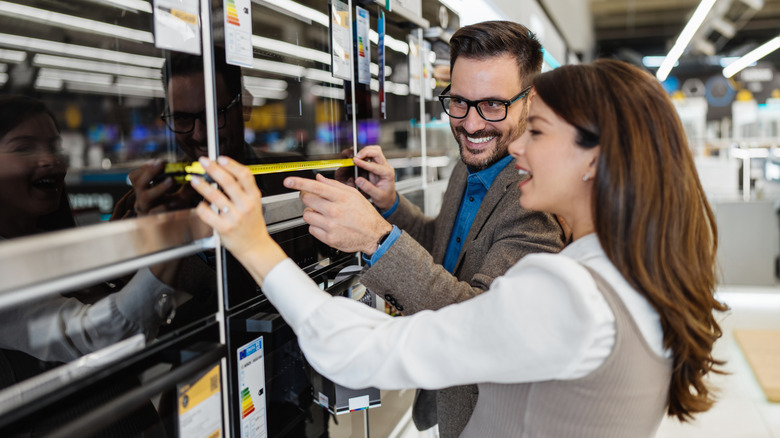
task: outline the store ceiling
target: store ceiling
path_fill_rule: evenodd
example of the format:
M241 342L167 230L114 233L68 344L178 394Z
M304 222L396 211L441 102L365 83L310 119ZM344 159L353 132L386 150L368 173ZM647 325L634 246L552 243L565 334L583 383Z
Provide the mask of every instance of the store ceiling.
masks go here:
M601 56L618 54L643 56L648 55L665 55L701 0L590 0L596 43L596 56ZM739 56L780 34L780 0L718 0L704 25L689 47L688 56L705 55L720 55ZM722 23L712 22L711 17L721 18ZM729 31L729 23L734 31L732 36Z

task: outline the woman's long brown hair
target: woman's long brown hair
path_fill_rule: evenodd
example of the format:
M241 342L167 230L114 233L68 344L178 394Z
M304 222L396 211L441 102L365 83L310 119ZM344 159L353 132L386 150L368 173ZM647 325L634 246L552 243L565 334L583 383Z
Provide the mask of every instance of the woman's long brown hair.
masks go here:
M663 330L664 346L673 352L673 372L670 384L668 414L682 421L690 420L693 414L708 410L714 402L713 394L705 379L710 372L721 373L720 367L724 363L712 357L713 344L723 333L712 312L728 309L712 296L716 285L717 228L714 217L698 177L681 122L671 101L656 79L634 66L615 60L599 60L589 65L564 66L537 77L534 84L538 95L552 110L577 129L579 146L588 148L600 146L593 193L595 231L607 256L632 286L646 297L659 314Z

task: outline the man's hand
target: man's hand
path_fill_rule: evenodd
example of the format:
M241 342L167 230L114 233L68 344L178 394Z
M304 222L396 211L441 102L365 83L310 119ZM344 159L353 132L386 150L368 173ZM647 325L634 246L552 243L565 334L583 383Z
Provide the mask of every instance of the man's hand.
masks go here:
M396 200L395 183L395 172L392 166L390 166L383 154L380 146L367 146L359 151L357 155L353 158L355 165L369 172L369 178L358 177L355 182L358 188L370 197L375 207L381 211L389 210L394 204Z
M300 198L306 207L303 214L304 221L310 225L309 232L317 239L330 246L346 252L362 252L370 256L376 251L380 238L392 229L392 225L385 221L372 205L355 189L337 181L326 178L318 173L316 180L294 177L287 177L284 182L286 187L300 191Z
M133 207L136 215L140 216L185 208L193 207L199 198L196 192L187 184L177 187L172 178L168 177L156 184L152 184L153 180L163 172L165 165L164 161L157 159L146 163L141 167L130 172L129 178L135 193L135 203Z

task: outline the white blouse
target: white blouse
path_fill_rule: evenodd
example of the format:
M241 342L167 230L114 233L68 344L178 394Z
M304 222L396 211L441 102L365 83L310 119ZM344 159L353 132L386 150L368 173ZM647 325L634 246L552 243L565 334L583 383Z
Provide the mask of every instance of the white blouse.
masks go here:
M342 297L332 297L321 289L288 258L273 268L262 285L263 291L295 332L305 356L315 369L335 382L350 388L375 387L386 389L421 388L433 389L473 383L512 383L580 378L600 366L611 350L615 340L614 316L584 264L599 272L617 291L649 344L658 355L668 356L662 345L662 331L658 315L649 303L629 285L606 257L594 233L576 240L558 254L533 254L525 257L492 284L490 290L472 299L434 311L422 311L408 317L392 317L358 302Z

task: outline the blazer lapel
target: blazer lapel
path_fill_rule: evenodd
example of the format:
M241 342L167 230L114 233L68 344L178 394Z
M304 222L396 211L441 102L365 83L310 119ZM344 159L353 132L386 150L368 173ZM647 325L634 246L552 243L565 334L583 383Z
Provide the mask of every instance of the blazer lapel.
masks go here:
M499 203L507 193L512 184L518 184L520 177L514 166L515 160L512 160L498 175L491 185L482 202L464 243L463 248L467 248L467 244L475 240ZM458 269L463 257L463 251L462 249L456 264L455 273Z
M463 195L465 191L468 174L465 164L459 160L454 167L450 177L450 181L443 197L443 202L438 216L435 230L434 245L432 254L435 263L443 263L444 258L449 241L460 206Z

